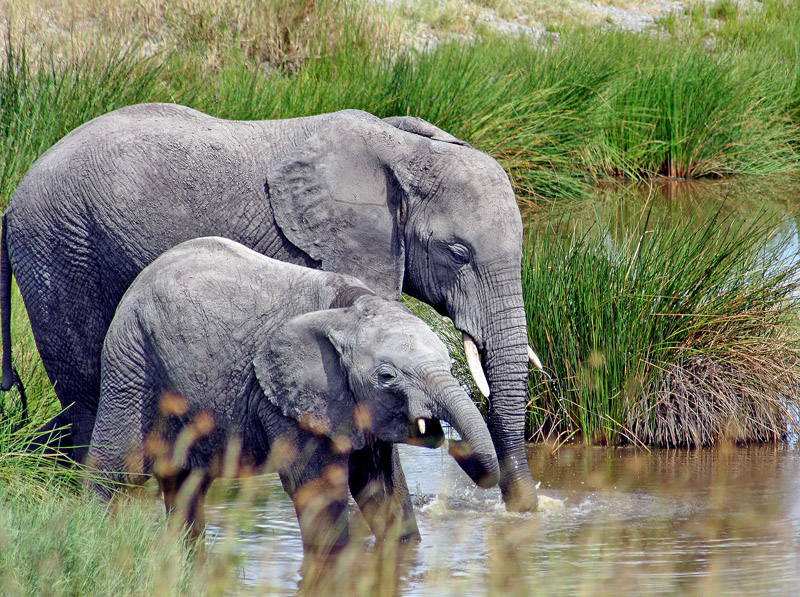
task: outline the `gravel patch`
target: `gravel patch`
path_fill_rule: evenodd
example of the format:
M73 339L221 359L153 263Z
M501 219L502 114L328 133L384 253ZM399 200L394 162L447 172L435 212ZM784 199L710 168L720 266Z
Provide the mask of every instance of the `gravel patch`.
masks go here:
M684 12L685 3L677 1L656 1L658 2L645 3L638 7L630 8L622 8L594 3L586 5L587 10L601 16L608 22L608 27L635 32L642 32L656 27L655 19L673 12Z

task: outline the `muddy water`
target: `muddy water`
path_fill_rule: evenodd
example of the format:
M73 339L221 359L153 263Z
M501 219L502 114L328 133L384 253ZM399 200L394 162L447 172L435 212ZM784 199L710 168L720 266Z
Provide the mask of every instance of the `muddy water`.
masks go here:
M565 446L556 452L544 446L530 447L531 471L540 484L541 511L533 514L509 514L504 510L498 490L478 490L443 451L401 446L401 454L422 535L422 543L408 552L398 592L407 595L551 594L556 593L621 594L688 593L711 594L800 594L800 449L789 446L730 447L695 451L653 451ZM303 551L293 509L274 475L265 475L256 482L260 498L243 513L241 503L224 500L224 491L215 493L209 505L211 549L220 551L231 545L243 558L240 572L245 585L282 593L296 590ZM226 526L241 514L251 522L236 529L234 540Z

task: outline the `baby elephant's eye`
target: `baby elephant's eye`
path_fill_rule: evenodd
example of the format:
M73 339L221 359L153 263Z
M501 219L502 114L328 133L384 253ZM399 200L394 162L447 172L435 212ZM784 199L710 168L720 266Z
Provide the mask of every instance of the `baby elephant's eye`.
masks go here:
M374 373L374 377L378 384L382 386L389 386L393 385L397 378L397 372L395 368L387 364L383 364L376 369Z
M450 251L451 257L454 263L458 265L463 265L467 263L470 259L470 252L468 248L460 243L457 243L450 246Z

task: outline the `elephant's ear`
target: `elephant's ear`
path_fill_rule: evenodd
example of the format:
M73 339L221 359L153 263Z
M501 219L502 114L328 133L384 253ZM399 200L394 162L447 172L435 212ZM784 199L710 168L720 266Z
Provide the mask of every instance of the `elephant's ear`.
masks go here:
M470 147L470 144L448 133L425 120L417 117L409 116L397 116L385 118L384 121L401 130L439 141Z
M304 314L294 317L277 328L260 346L253 361L255 375L267 399L280 409L283 415L297 421L304 429L336 439L343 436L349 439L354 449L363 448L365 441L363 431L358 428L355 419L356 402L348 386L346 372L342 369L340 352L329 337L336 332L332 320L342 315L344 308Z
M399 155L405 147L396 139L397 131L376 118L343 115L336 118L294 150L267 174L266 190L269 195L276 222L290 242L319 262L324 270L354 275L385 298L399 299L404 275L405 255L403 228L405 221L405 197L393 169L400 160Z

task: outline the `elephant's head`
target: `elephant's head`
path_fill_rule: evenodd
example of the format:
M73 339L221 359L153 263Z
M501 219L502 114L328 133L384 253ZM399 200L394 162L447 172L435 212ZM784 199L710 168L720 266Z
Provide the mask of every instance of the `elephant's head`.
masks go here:
M522 219L508 178L496 160L421 119L403 117L380 120L365 113L350 111L333 116L268 175L267 186L277 223L291 242L321 263L322 269L355 275L386 298L398 298L402 290L448 315L463 334L472 372L483 393L490 394L489 427L501 465L501 488L509 509L535 509L537 500L523 445L529 350L521 287ZM484 359L486 378L481 370L479 355Z
M399 303L369 294L359 297L350 307L312 312L294 317L277 328L264 342L254 359L255 374L267 398L280 408L282 413L316 432L336 440L346 438L354 449L364 447L367 432L387 442L405 442L436 447L443 442L443 434L439 419L448 422L457 430L469 448L465 453L453 453L458 462L479 486L488 487L499 483L499 465L489 432L477 408L450 373L450 360L446 348L425 324Z

